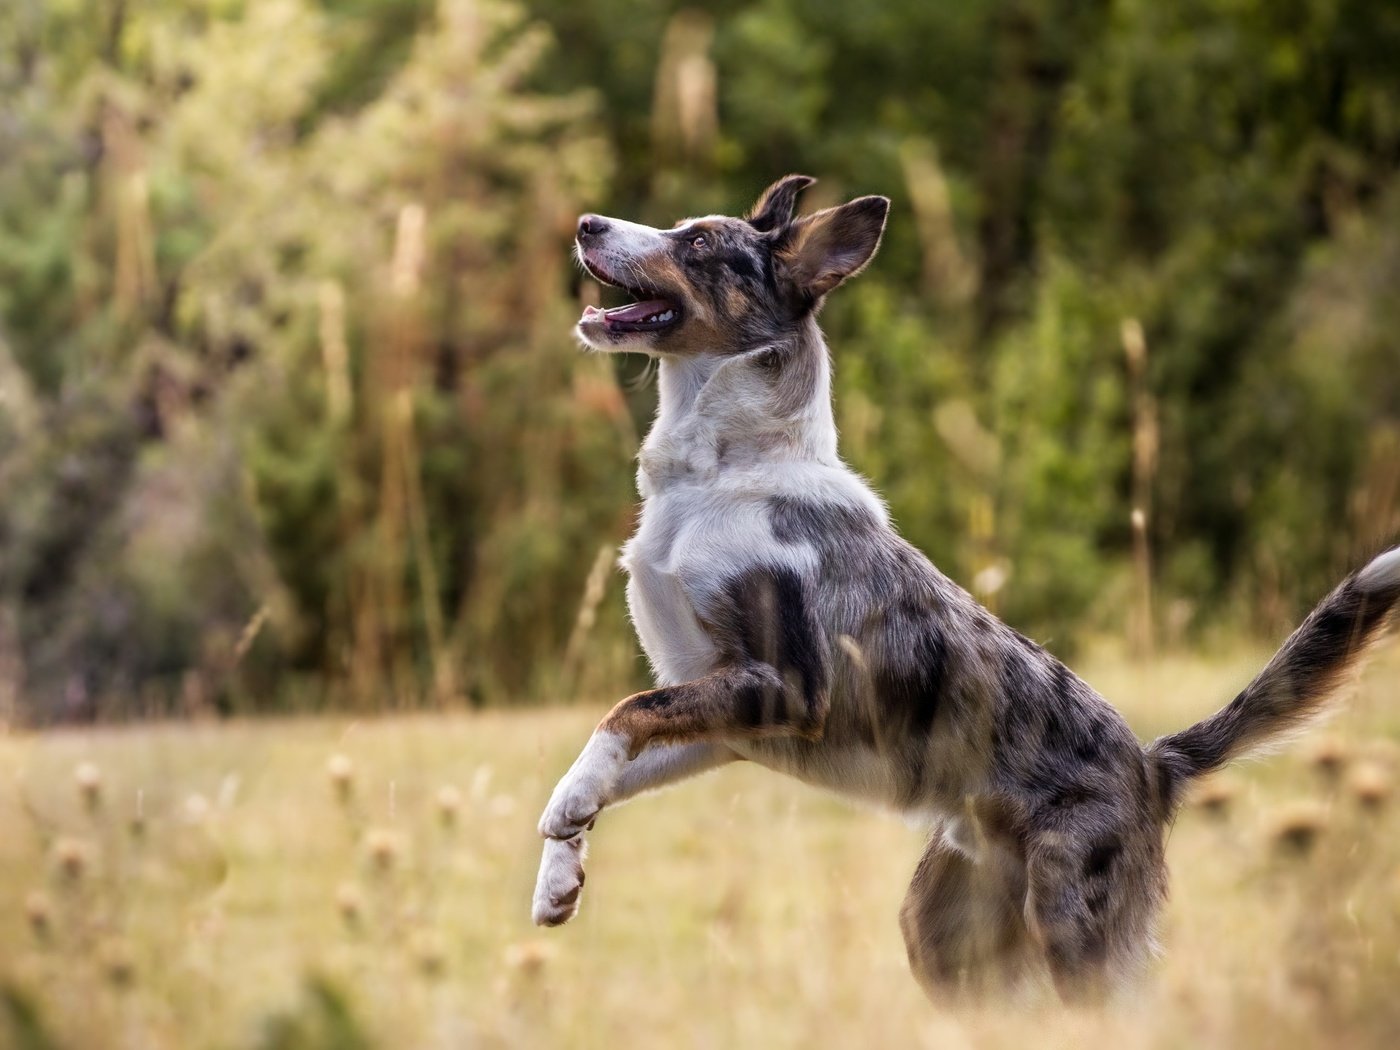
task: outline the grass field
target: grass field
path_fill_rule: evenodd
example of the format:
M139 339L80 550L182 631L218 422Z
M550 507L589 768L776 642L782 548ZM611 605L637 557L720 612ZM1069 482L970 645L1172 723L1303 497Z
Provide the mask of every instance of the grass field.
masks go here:
M538 810L608 701L595 708L354 721L349 718L143 726L0 736L0 1036L16 1047L655 1047L1400 1046L1400 800L1387 797L1400 766L1400 644L1380 651L1332 724L1278 756L1235 768L1181 816L1170 839L1173 897L1163 929L1166 954L1146 988L1112 1013L1075 1013L1044 1005L951 1010L928 1004L907 974L895 915L921 845L919 831L755 768L734 767L606 814L595 831L582 914L567 928L541 932L529 924ZM1242 653L1225 660L1177 660L1142 669L1105 657L1081 668L1146 737L1186 723L1227 699L1257 668L1263 654Z

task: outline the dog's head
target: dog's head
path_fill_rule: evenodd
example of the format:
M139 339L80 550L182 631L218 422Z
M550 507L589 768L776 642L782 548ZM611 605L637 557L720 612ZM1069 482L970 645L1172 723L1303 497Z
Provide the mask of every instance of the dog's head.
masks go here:
M795 219L796 196L816 180L791 174L768 188L746 218L714 216L685 220L669 231L591 214L580 217L576 240L577 256L592 276L629 294L636 301L613 309L586 308L577 326L582 341L597 349L671 355L701 353L736 354L774 345L820 305L827 293L866 266L879 244L890 204L886 197L868 196Z

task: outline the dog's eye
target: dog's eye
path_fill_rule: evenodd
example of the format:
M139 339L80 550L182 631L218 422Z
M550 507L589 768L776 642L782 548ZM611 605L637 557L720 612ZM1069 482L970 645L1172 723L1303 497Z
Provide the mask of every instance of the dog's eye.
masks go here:
M704 235L699 235L691 239L690 246L696 250L704 250L707 246L707 242Z

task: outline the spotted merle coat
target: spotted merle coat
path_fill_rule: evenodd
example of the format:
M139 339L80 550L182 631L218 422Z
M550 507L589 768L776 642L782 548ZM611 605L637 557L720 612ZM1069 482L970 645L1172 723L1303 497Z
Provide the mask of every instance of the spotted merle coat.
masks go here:
M1311 715L1400 599L1400 547L1382 555L1329 595L1233 703L1202 723L1143 747L1115 709L1044 649L1000 622L895 533L882 502L838 457L831 408L828 354L814 316L826 294L865 266L879 245L889 201L872 196L794 219L796 195L813 180L791 175L769 189L746 220L714 216L682 222L669 232L587 214L579 222L577 246L581 263L601 281L627 290L638 302L606 311L588 307L577 330L589 347L647 353L659 358L660 407L640 456L641 522L623 554L631 614L658 683L613 708L554 792L538 826L546 841L533 908L537 923L556 926L575 915L583 885L584 835L606 805L740 758L925 818L935 830L902 908L901 922L914 973L929 991L984 990L1048 974L1064 997L1098 997L1139 972L1152 949L1154 919L1166 892L1162 837L1189 781Z

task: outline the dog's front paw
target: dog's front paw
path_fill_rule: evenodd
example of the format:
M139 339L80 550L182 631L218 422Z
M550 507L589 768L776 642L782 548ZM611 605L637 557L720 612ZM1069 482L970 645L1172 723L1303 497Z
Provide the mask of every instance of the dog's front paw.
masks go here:
M571 839L590 828L599 812L607 802L626 761L627 752L619 736L601 732L595 734L570 770L555 788L539 822L538 829L542 836L552 839Z
M532 914L536 925L554 927L566 923L577 913L582 889L585 879L583 861L586 854L584 838L580 835L570 839L546 838L533 899Z
M573 839L591 828L604 803L603 793L596 783L570 783L565 781L557 787L538 824L539 833L547 839L560 840Z

